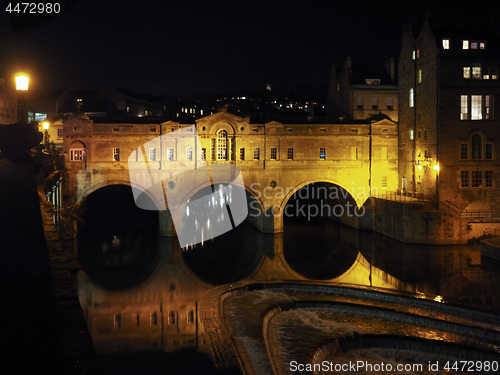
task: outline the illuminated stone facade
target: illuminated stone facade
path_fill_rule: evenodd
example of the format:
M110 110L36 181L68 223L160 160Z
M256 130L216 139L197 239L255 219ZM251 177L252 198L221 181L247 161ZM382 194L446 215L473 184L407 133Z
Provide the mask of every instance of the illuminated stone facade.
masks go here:
M233 163L241 169L247 193L257 201L263 215L254 219L253 224L264 232L281 232L283 225L283 208L294 191L312 183L322 182L340 186L351 194L358 205L362 205L372 192L393 191L397 190L397 124L384 116L375 121L361 121L346 123L311 123L285 124L273 121L265 124L252 123L249 118L244 118L222 111L195 121L202 150L208 162L223 163ZM127 159L138 147L159 136L194 124L182 124L170 121L161 124L145 123L96 123L83 115L64 121L64 150L68 175L65 206L74 204L101 187L113 184L130 184ZM195 153L187 157L186 146L179 143L173 146L165 145L150 153L152 167L167 171L177 160L176 168L195 169L203 158ZM222 147L220 134L225 134Z
M382 113L388 116L394 121L398 122L398 88L396 82L395 63L394 59L390 59L386 62L385 67L370 67L353 64L349 56L341 66L335 65L332 69L328 94L327 105L327 113L329 117L363 120L375 115Z
M499 67L499 38L482 30L468 31L433 28L434 23L428 17L420 30L406 29L402 35L402 45L399 61L399 170L399 188L404 191L433 195L438 194L440 202L450 202L458 210L499 210L500 202L497 186L500 182L497 155L500 145L499 140L500 130L498 124L500 113L495 105L498 101L500 92Z

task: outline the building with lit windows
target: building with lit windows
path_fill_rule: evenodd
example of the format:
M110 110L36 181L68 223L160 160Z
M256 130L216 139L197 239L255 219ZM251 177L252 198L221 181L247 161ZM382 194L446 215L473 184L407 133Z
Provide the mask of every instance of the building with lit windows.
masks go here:
M408 26L403 32L398 71L399 98L399 188L406 193L418 193L437 196L441 203L452 205L457 210L496 210L500 208L498 153L500 149L500 114L495 105L499 100L500 90L499 70L500 62L499 36L484 29L463 29L441 28L437 19L427 15L420 28Z
M378 66L353 64L351 57L347 57L343 64L339 65L334 65L332 69L328 91L327 106L327 115L332 118L361 119L366 119L374 115L382 113L388 116L394 121L398 121L398 88L396 82L396 77L395 60L392 58L386 61L384 66Z

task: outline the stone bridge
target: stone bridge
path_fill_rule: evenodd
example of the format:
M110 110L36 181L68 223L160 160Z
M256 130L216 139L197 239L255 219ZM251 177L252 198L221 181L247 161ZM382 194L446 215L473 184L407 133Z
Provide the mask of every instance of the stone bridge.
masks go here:
M232 165L240 171L248 199L248 221L263 232L278 233L283 231L283 218L288 201L298 190L313 183L328 187L329 198L352 202L360 208L373 190L397 190L397 124L385 117L376 121L364 121L331 123L312 121L300 123L283 123L274 121L263 124L222 111L187 124L171 121L160 123L144 123L137 120L125 123L94 122L83 114L78 114L65 121L63 126L66 172L63 201L64 207L77 207L88 195L105 186L120 184L127 185L147 195L154 181L162 187L164 193L172 176L216 165ZM189 186L174 186L186 202L212 182L201 179ZM159 204L160 219L163 235L172 234L170 212ZM157 182L152 178L130 179L130 170L139 167L151 177L153 173L160 173Z

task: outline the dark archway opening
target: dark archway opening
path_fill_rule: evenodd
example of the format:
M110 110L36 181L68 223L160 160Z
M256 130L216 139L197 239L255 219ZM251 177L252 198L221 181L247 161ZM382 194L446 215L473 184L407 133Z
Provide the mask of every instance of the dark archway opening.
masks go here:
M183 252L183 259L190 269L201 279L211 284L218 285L242 280L249 275L256 269L262 258L264 250L254 240L257 230L245 222L233 226L234 220L229 219L227 210L221 210L216 198L215 203L217 210L212 210L212 203L204 215L197 215L197 221L193 226L197 231L202 227L207 229L208 220L211 227L225 220L228 224L228 231L217 236L205 235L203 241L187 247ZM197 192L189 201L202 200L207 197L210 203L214 188L217 196L217 189L211 185Z
M136 206L131 186L122 185L110 185L102 188L92 193L83 201L78 212L78 254L82 267L91 279L102 287L110 289L122 289L134 286L146 279L154 270L158 262L158 212L142 210Z
M338 223L343 217L359 214L356 204L349 192L337 185L326 183L314 183L305 186L297 191L288 201L284 209L284 255L287 262L296 272L310 279L326 280L340 276L352 266L358 254L358 231Z

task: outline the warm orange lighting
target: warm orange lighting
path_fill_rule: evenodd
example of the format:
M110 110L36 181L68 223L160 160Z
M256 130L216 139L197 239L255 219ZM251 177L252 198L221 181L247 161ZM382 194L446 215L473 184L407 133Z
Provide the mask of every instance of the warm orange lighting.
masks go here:
M439 164L437 164L433 166L433 169L437 172L439 172L440 169Z
M43 128L44 130L48 130L49 128L49 123L47 122L43 122Z
M29 80L29 76L28 74L20 73L18 74L17 74L15 78L16 82L16 90L21 91L26 91L28 90Z
M435 302L444 303L443 298L443 297L439 295L435 297L434 300Z

